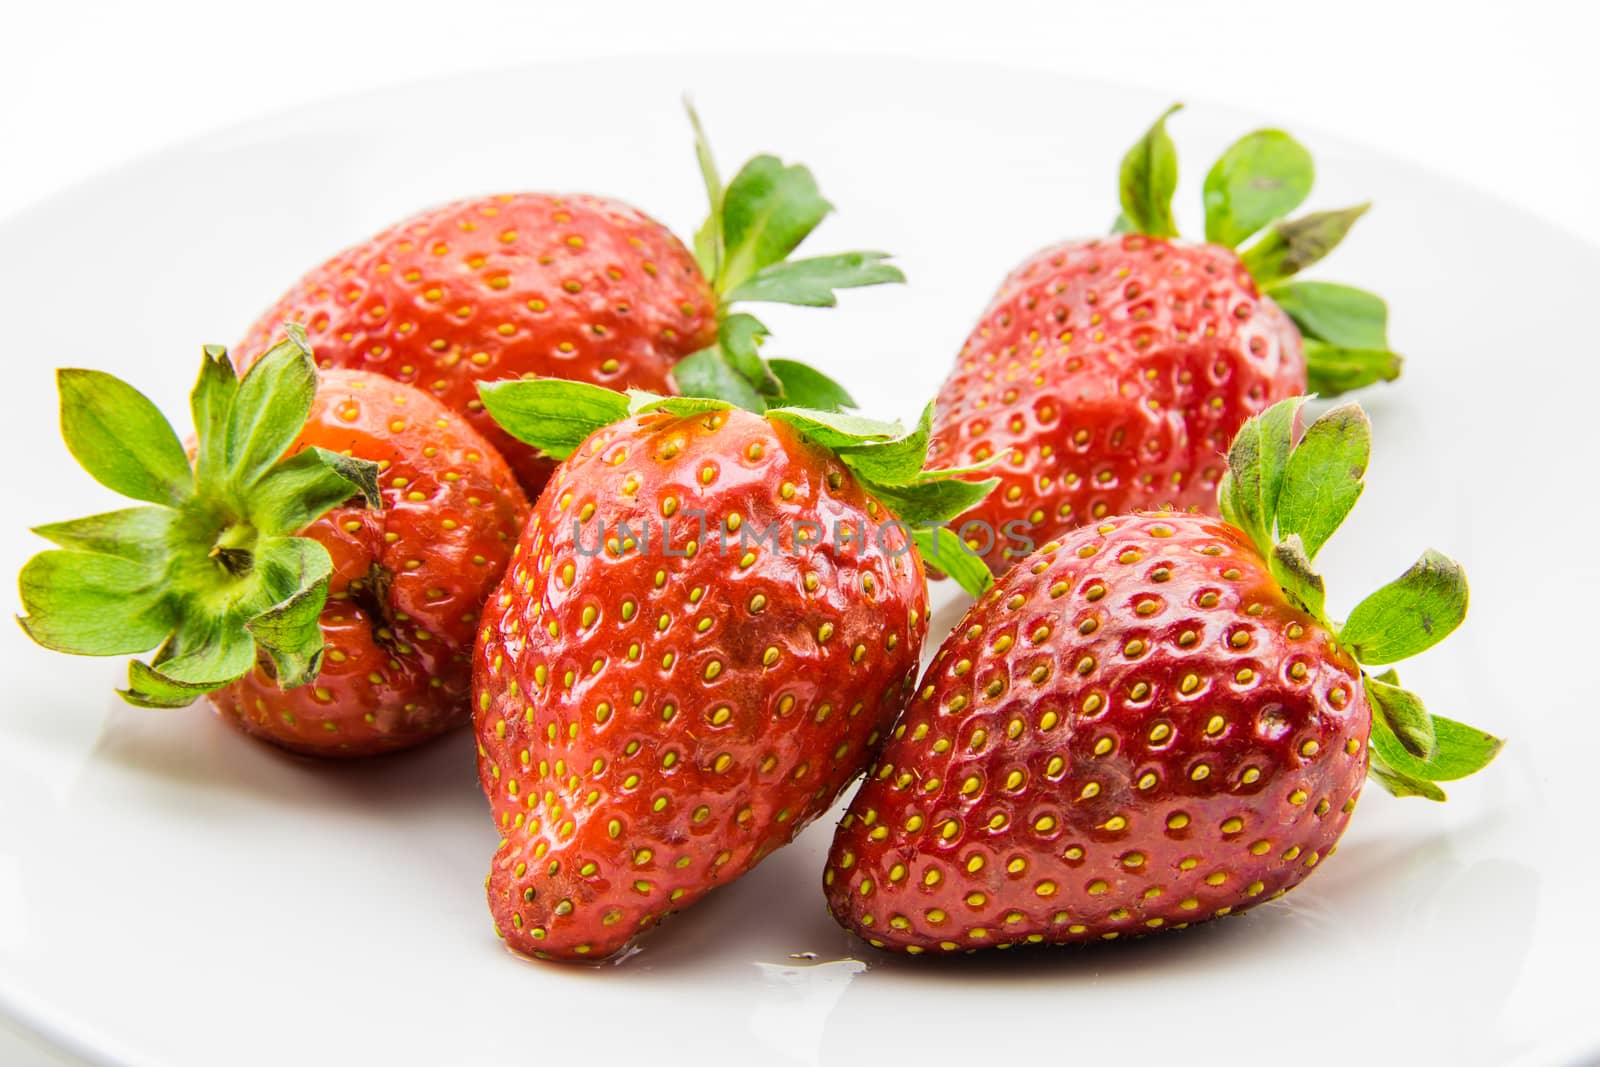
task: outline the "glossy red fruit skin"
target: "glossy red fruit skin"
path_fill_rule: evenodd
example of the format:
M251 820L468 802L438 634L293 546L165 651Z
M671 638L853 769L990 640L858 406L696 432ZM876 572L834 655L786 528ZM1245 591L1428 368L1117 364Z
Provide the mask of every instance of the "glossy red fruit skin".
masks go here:
M1235 252L1221 246L1128 235L1062 243L1039 252L1012 271L964 344L954 370L941 387L929 456L938 467L1004 457L985 473L1001 478L996 490L956 523L984 522L993 536L974 525L965 534L997 574L1034 547L1094 519L1167 506L1216 514L1216 491L1230 443L1245 420L1280 400L1306 391L1306 370L1301 338L1289 317L1259 290ZM1032 545L1005 535L1009 523L1020 523Z
M676 361L715 342L717 300L691 255L664 226L628 205L591 196L520 193L458 201L421 213L339 254L306 275L253 325L234 354L247 367L279 337L285 320L304 324L319 366L369 370L421 388L468 417L474 427L504 454L531 497L537 495L553 465L502 431L485 413L476 393L476 383L531 376L568 378L622 389L633 387L665 394L675 392L668 374Z
M383 509L335 507L302 533L327 547L335 567L321 621L326 646L319 675L310 685L280 690L264 656L250 674L209 697L223 719L248 734L303 754L332 757L367 756L409 747L465 722L469 716L471 655L480 605L502 575L528 510L527 500L503 458L462 418L422 392L380 376L356 371L323 371L311 414L291 453L313 445L380 463Z
M1168 513L1120 517L1077 531L1014 568L971 611L941 648L837 832L823 878L834 917L878 947L907 952L947 952L1024 943L1068 943L1136 936L1238 912L1291 889L1335 849L1365 778L1370 717L1357 666L1308 615L1288 605L1244 535L1218 519Z
M788 426L737 409L681 418L660 413L637 416L601 430L559 467L538 502L502 584L487 604L475 658L474 707L481 783L504 841L494 856L486 890L497 929L513 949L547 959L599 959L619 953L646 927L742 874L826 809L867 764L910 693L926 628L925 582L920 562L894 526L879 545L873 530L890 517L833 455L810 444ZM649 522L650 550L596 552L603 522L607 542L625 521L639 541ZM756 535L775 524L786 533L748 554L732 525ZM816 521L827 534L796 541L789 522ZM869 534L866 546L834 536L835 523ZM663 522L673 522L670 557L663 551ZM729 538L726 556L718 549L718 529ZM703 537L691 510L705 511Z

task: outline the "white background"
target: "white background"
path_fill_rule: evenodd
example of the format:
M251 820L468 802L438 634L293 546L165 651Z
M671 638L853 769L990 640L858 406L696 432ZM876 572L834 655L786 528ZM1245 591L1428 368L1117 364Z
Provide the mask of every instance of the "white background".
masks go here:
M1335 4L1165 2L1115 3L841 3L793 0L786 4L633 2L539 3L392 0L380 5L274 0L271 4L185 3L4 3L0 11L0 216L17 211L96 172L183 138L317 98L390 84L522 63L695 49L806 50L941 57L1043 68L1168 91L1174 99L1222 102L1262 113L1314 140L1318 128L1423 163L1600 243L1597 183L1595 16L1589 7L1546 0L1440 5L1350 0ZM15 1034L0 1020L0 1062L26 1067L59 1062ZM530 121L560 101L528 101ZM435 148L419 136L418 151Z
M1225 102L1257 111L1299 131L1327 130L1437 168L1600 242L1600 211L1595 208L1600 149L1593 122L1597 96L1595 5L1584 0L1341 0L1334 2L1143 0L1136 2L876 0L679 0L393 0L371 4L318 0L132 2L2 0L0 15L0 216L92 173L172 141L295 104L381 85L521 63L691 49L787 49L943 57L1032 66L1167 90L1176 99ZM529 101L530 120L559 101Z

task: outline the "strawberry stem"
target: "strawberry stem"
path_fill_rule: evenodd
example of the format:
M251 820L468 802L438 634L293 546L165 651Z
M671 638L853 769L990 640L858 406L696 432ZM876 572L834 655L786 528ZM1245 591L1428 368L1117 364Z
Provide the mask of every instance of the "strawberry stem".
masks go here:
M1260 287L1292 318L1305 342L1308 392L1331 396L1398 378L1402 358L1389 349L1386 333L1387 310L1381 298L1352 287L1323 282L1299 282L1290 280L1331 252L1369 208L1369 204L1289 218L1311 192L1315 171L1311 154L1283 130L1263 129L1245 135L1227 149L1207 173L1203 188L1206 240L1234 250L1259 233L1259 238L1240 253L1243 265ZM1122 209L1112 231L1168 238L1180 236L1170 207L1178 175L1177 155L1165 123L1182 105L1172 105L1123 157L1118 191Z
M323 649L319 619L332 562L322 544L295 535L331 508L357 495L380 507L375 464L312 448L284 458L306 421L316 389L315 365L300 328L290 326L288 339L261 358L241 382L221 349L208 346L192 400L198 430L193 467L168 422L145 396L109 374L71 370L60 375L62 431L75 457L103 485L154 505L38 527L35 532L60 546L29 559L19 579L25 613L18 622L40 645L73 654L109 655L156 651L149 663L133 661L124 698L139 706L179 707L238 678L268 656L284 689L313 679Z
M785 421L815 444L838 456L860 482L908 528L915 544L938 555L937 563L976 597L990 586L988 571L943 525L978 504L999 482L993 478L970 480L989 464L953 469L929 469L925 467L934 405L928 404L915 428L907 432L899 422L886 423L849 413L788 406L767 408L767 419ZM512 436L559 460L571 455L594 432L621 419L647 411L663 411L682 417L735 406L725 401L698 397L664 397L636 390L624 395L597 385L554 379L479 383L479 393L491 417Z
M1342 647L1363 667L1396 662L1426 650L1453 632L1466 616L1468 597L1467 581L1459 564L1430 549L1410 570L1359 603L1342 626L1330 619L1325 609L1323 580L1312 564L1319 550L1347 516L1361 493L1370 452L1371 428L1366 415L1356 403L1334 408L1310 424L1296 440L1295 426L1304 398L1292 398L1247 421L1233 443L1217 500L1223 517L1251 538L1285 596L1334 634ZM1491 735L1427 714L1418 696L1400 688L1392 670L1376 678L1362 672L1372 713L1372 776L1396 795L1446 799L1436 781L1468 775L1486 766L1503 744Z
M749 159L724 186L697 112L686 99L685 105L694 134L696 156L708 198L708 215L693 237L696 260L719 298L717 343L678 362L672 376L682 394L718 399L760 413L769 407L821 400L848 407L848 392L810 367L804 375L783 376L758 351L770 332L762 322L734 306L744 302L771 302L814 307L835 307L839 289L905 282L904 276L883 252L852 252L795 260L791 255L832 210L808 168L764 154ZM819 378L827 386L814 389ZM806 379L796 386L791 377Z

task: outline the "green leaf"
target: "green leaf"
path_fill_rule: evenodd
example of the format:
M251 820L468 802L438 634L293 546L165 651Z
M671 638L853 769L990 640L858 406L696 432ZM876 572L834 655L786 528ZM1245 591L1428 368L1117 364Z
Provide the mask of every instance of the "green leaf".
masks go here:
M879 252L850 252L827 256L780 262L760 270L726 296L727 301L762 301L830 308L838 303L835 290L889 283L903 283L906 279L898 268L886 262L890 254Z
M759 413L766 409L767 404L762 394L730 364L726 353L719 344L699 351L681 360L673 366L671 374L678 391L687 396L720 400L741 408Z
M888 440L873 440L861 445L839 449L840 457L868 482L894 486L911 484L922 480L935 405L930 402L924 409L916 427L910 432Z
M1227 458L1228 474L1218 493L1225 519L1244 532L1264 555L1270 553L1272 540L1268 524L1271 517L1264 514L1261 489L1261 424L1259 418L1250 418L1242 426L1231 444Z
M999 483L998 477L972 482L957 479L929 480L902 486L885 486L874 484L870 487L873 494L902 520L912 527L943 524L966 512L983 500Z
M780 381L782 388L781 398L784 406L816 409L824 411L837 411L858 406L855 400L841 384L806 363L777 358L767 361L768 370Z
M1300 218L1276 223L1261 239L1241 254L1244 265L1260 286L1268 287L1305 269L1320 260L1342 241L1352 225L1369 209L1370 204L1362 204L1351 208L1311 213Z
M270 349L241 379L227 417L223 450L225 471L230 484L237 489L249 488L278 460L301 433L315 396L317 382L315 366L302 329L294 324L286 324L287 338Z
M1375 721L1371 745L1378 756L1393 770L1433 782L1460 780L1485 768L1498 754L1504 746L1504 741L1482 730L1442 716L1432 715L1431 720L1434 742L1434 753L1429 759L1420 759L1408 753L1397 738L1386 732L1380 732ZM1392 672L1386 672L1379 680L1397 681Z
M905 431L899 422L890 423L844 412L829 412L806 409L779 407L767 412L768 416L788 423L819 444L834 450L900 438Z
M1397 770L1390 766L1374 752L1369 759L1369 776L1377 780L1388 792L1397 797L1419 796L1439 803L1447 800L1446 794L1432 781ZM1386 727L1381 729L1375 720L1372 736L1375 749L1377 740ZM1399 749L1399 744L1395 741L1395 748Z
M640 390L628 390L629 415L650 411L663 411L679 417L685 417L707 412L728 410L732 405L716 399L684 396L664 396Z
M1304 337L1347 348L1373 350L1387 350L1387 305L1381 297L1357 288L1336 283L1316 281L1292 281L1278 284L1269 290L1269 296L1294 322Z
M1261 467L1260 488L1264 526L1269 534L1275 529L1284 479L1290 457L1294 449L1295 424L1306 400L1305 396L1296 396L1276 403L1260 416L1261 432L1259 459Z
M716 283L719 294L734 291L755 273L786 258L805 239L833 208L821 195L809 170L802 165L786 165L772 155L759 155L747 162L725 189L721 213L726 255Z
M1307 338L1304 342L1307 371L1308 389L1321 395L1334 396L1381 381L1393 381L1400 376L1403 358L1391 351L1342 348Z
M266 651L272 661L280 688L291 689L314 681L320 670L325 645L319 623L326 596L326 583L317 591L307 593L251 619L246 626L259 647Z
M1310 153L1286 132L1266 128L1247 135L1228 148L1210 170L1204 182L1205 228L1207 241L1233 248L1276 219L1286 216L1303 202L1313 185L1314 167Z
M141 661L134 660L129 662L129 688L116 691L127 703L144 708L174 709L188 706L205 694L221 686L219 685L189 683L170 678Z
M163 591L163 571L149 561L93 552L48 550L31 557L19 575L19 589L25 615L17 620L30 638L43 647L62 652L85 655L117 655L147 651L161 643L176 625L176 611Z
M1315 571L1306 555L1298 535L1292 535L1274 546L1268 558L1270 572L1284 592L1304 610L1320 621L1325 616L1325 587L1322 579Z
M71 454L96 481L120 494L151 503L174 506L192 495L194 478L182 443L155 404L133 387L111 375L94 370L64 369L57 371L61 432Z
M1338 635L1341 643L1349 647L1360 662L1371 665L1394 663L1426 650L1453 632L1465 617L1470 596L1465 575L1459 564L1430 548L1399 578L1367 597L1355 607Z
M322 465L346 481L362 498L365 505L374 510L380 510L385 506L377 479L381 469L379 464L357 457L313 446L304 450L315 453Z
M1425 762L1438 750L1432 718L1417 695L1395 684L1368 675L1363 682L1375 717L1381 719L1407 754Z
M172 642L155 656L151 665L169 680L215 689L232 682L252 669L256 659L255 644L238 616L224 615L184 621L190 624L180 626Z
M202 487L217 486L222 478L225 460L226 426L238 385L236 373L224 347L208 345L203 347L203 361L200 375L191 394L191 407L197 442L195 469L195 483Z
M332 572L332 562L327 548L315 539L293 536L272 536L259 539L253 553L253 575L259 583L266 604L276 606L296 597L320 583L326 583Z
M1293 446L1294 424L1305 397L1293 397L1277 403L1266 411L1245 421L1229 449L1228 468L1219 487L1219 507L1224 518L1247 534L1264 556L1271 556L1275 523L1284 474Z
M332 566L326 547L308 538L277 538L261 542L257 550L256 567L264 587L277 599L271 608L250 618L244 625L259 646L272 658L280 687L287 690L312 681L319 672L324 643L319 618L325 603Z
M148 665L135 659L129 663L129 689L119 692L129 703L146 707L173 708L187 706L200 696L230 684L252 669L256 658L255 643L236 616L227 615L186 618L174 638Z
M966 546L954 532L943 526L915 526L912 531L912 540L926 564L936 567L954 580L971 596L980 597L993 586L993 578L986 564Z
M1280 536L1299 535L1308 559L1314 560L1323 545L1344 520L1362 492L1364 475L1370 455L1371 427L1366 415L1358 405L1350 404L1333 409L1314 421L1287 459L1277 503L1276 525Z
M691 101L685 96L684 103L694 134L696 157L707 194L708 215L694 235L694 250L697 262L705 278L715 281L721 273L723 253L722 209L723 191L720 177L709 144L699 117Z
M262 536L297 533L338 505L359 494L365 503L376 510L382 508L383 502L377 480L378 464L316 447L309 447L280 462L259 479L248 499L250 521Z
M1157 237L1173 237L1178 235L1170 206L1177 184L1177 161L1175 148L1165 128L1166 119L1182 108L1176 103L1159 117L1141 140L1130 149L1122 161L1120 177L1120 198L1123 216L1136 232Z
M781 383L771 373L759 353L759 347L769 335L766 326L752 315L741 313L726 315L719 324L718 342L728 366L741 376L757 392L765 396L777 396L781 390Z
M628 398L623 394L592 384L548 378L532 380L517 380L478 384L478 391L486 409L497 424L517 439L533 446L554 459L566 459L592 432L628 416Z
M142 506L36 527L31 531L63 549L103 554L152 565L165 557L168 550L168 537L180 514L175 510L159 506Z
M1111 233L1115 235L1119 235L1137 232L1133 224L1129 219L1126 214L1119 212L1115 218L1111 227Z

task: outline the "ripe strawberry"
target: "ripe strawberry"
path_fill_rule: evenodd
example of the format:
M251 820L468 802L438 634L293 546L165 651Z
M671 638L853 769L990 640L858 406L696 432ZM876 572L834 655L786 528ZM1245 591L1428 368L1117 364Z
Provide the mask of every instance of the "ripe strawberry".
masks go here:
M238 381L223 349L209 349L193 399L198 433L191 460L153 404L126 384L96 371L61 372L63 430L73 454L102 484L152 505L39 528L36 532L62 547L33 557L21 573L24 630L44 646L78 654L113 655L159 649L150 663L132 662L127 701L147 707L182 707L206 693L226 721L251 734L297 752L343 758L408 747L465 721L469 709L470 653L478 607L504 570L528 503L502 457L468 424L428 395L376 375L339 369L318 376L297 328ZM358 491L372 508L344 504Z
M1282 399L1311 390L1327 395L1398 376L1400 358L1387 350L1385 305L1378 297L1343 285L1288 280L1334 248L1366 206L1275 222L1297 207L1312 187L1311 156L1287 134L1268 129L1245 136L1225 153L1205 179L1206 244L1179 241L1170 208L1177 163L1162 117L1124 161L1118 235L1060 243L1036 253L1011 273L969 337L941 391L930 459L945 464L999 459L1000 489L958 522L964 537L998 573L1043 541L1105 516L1161 506L1212 508L1227 446L1244 421ZM1233 248L1265 226L1268 233L1240 254Z
M1369 678L1361 665L1396 662L1443 639L1464 616L1468 590L1458 565L1430 551L1404 576L1360 603L1342 626L1329 619L1310 559L1356 501L1367 459L1368 426L1358 406L1340 408L1314 423L1291 451L1296 401L1285 401L1247 424L1232 451L1220 501L1228 521L1168 511L1113 517L1046 545L999 580L948 638L837 831L823 879L833 915L876 946L909 952L1117 939L1236 913L1291 889L1332 854L1369 772L1396 793L1444 798L1435 781L1472 774L1491 759L1501 742L1461 724L1430 716L1391 674Z
M822 812L864 767L910 691L927 623L922 565L884 501L892 499L906 523L934 517L947 482L921 471L927 429L895 438L896 428L853 417L784 407L761 415L705 400L626 397L590 386L546 380L485 388L489 410L515 435L564 460L539 499L498 592L487 601L475 659L474 704L481 782L504 838L488 876L488 896L497 929L515 949L545 958L601 958L620 952L644 929L746 871Z
M733 303L746 300L833 305L833 289L904 280L877 252L791 261L787 257L831 209L805 168L760 155L745 165L724 193L702 136L697 143L713 211L697 242L699 261L660 223L624 203L590 196L520 193L460 200L406 219L311 271L257 321L239 349L245 366L282 334L283 322L302 323L316 348L320 366L367 369L426 390L461 413L505 454L530 495L539 492L552 465L502 432L484 413L475 389L478 382L549 376L659 392L674 392L673 367L697 352L710 353L679 373L677 388L696 396L731 364L749 368L764 328L752 317L729 312ZM782 394L782 369L775 377L759 367L749 388L774 396Z

